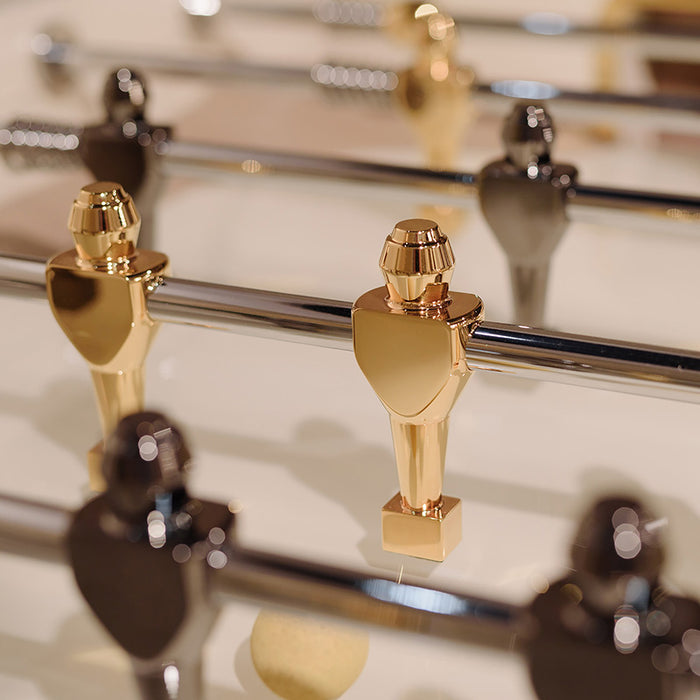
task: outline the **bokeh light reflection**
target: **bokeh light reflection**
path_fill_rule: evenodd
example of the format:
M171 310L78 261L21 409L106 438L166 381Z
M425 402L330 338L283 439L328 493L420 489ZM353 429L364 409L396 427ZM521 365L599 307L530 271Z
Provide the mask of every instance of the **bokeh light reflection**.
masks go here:
M621 653L626 654L634 652L638 646L641 632L639 623L635 616L628 615L622 615L616 620L614 628L614 641L616 649Z
M187 13L193 16L209 17L218 14L221 8L221 0L180 0L180 4Z
M663 644L655 648L652 652L651 658L654 668L659 671L665 673L670 673L674 671L679 667L680 661L680 656L677 650L673 645Z
M164 514L157 510L152 510L147 517L147 531L150 545L155 549L160 549L166 544L167 530Z
M668 615L664 612L660 610L653 610L648 616L646 622L646 626L648 630L652 635L660 637L667 635L671 628L671 621Z

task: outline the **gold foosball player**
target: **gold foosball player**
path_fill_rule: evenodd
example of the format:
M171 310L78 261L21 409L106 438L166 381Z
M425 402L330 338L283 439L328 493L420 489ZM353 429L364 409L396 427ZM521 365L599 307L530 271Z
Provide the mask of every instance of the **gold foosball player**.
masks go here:
M438 169L450 169L454 167L460 143L472 119L473 109L470 95L476 77L470 68L457 65L454 56L456 41L455 22L449 15L442 13L432 4L416 4L410 3L394 6L389 9L391 34L416 48L416 60L414 66L400 73L398 85L395 91L397 101L409 118L424 150L428 167Z
M48 261L46 274L48 299L53 313L60 327L89 365L98 403L103 435L109 435L122 417L143 408L144 394L143 364L158 326L149 316L146 303L149 293L158 286L170 267L165 254L136 248L140 219L131 198L117 183L97 182L83 188L73 204L68 224L75 242L75 248L59 254ZM103 444L101 440L88 454L90 485L93 490L102 490L101 463Z
M442 490L449 412L472 373L466 362L464 345L483 316L482 301L475 295L449 292L449 282L454 268L454 256L449 242L435 222L421 218L399 222L385 243L379 262L387 285L365 293L355 302L352 313L354 350L358 364L390 415L391 426L401 491L382 508L382 542L385 550L442 562L461 539L461 503L459 499L443 495Z

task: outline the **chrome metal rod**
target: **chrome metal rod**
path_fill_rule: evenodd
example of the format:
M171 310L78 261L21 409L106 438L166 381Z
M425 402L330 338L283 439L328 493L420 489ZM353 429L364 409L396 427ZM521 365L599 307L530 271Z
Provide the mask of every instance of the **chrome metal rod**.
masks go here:
M697 41L700 36L693 27L669 29L639 20L611 26L601 24L576 22L561 14L552 12L533 12L517 18L465 14L459 13L451 15L458 26L469 31L478 30L521 33L537 37L580 37L588 39L608 38L618 40L631 39L644 42L646 50L662 49L680 58L700 55L700 48ZM237 0L224 0L219 8L244 13L271 15L296 20L314 20L330 27L357 29L384 29L388 21L385 15L385 5L364 0L319 0L310 7L244 2ZM202 15L202 10L195 4L180 3L189 15ZM218 14L218 10L209 12L209 17Z
M560 88L549 83L539 81L513 79L477 84L474 89L478 100L482 107L498 114L505 114L511 105L503 97L517 99L549 101L558 118L577 123L593 121L616 124L623 129L638 126L649 129L700 135L700 124L698 118L700 103L698 98L684 95L651 93L641 94L577 91Z
M4 254L0 256L0 290L3 295L46 300L46 282L45 278L46 260L35 256L20 256Z
M6 552L51 562L65 562L66 558L64 543L70 525L71 513L65 509L25 499L0 495L0 550Z
M201 282L168 278L149 298L148 304L149 312L155 319L167 322L201 326L213 329L277 337L282 339L350 350L352 333L350 323L351 304L346 302Z
M243 13L267 15L304 20L313 19L330 27L381 29L386 23L385 10L386 4L361 0L319 0L310 7L298 5L244 2L240 0L223 0L219 7L208 3L204 9L196 3L180 3L184 10L192 16L213 16L223 9ZM601 24L574 22L562 14L551 12L535 12L517 18L480 15L450 14L456 23L470 29L479 28L527 33L542 36L567 36L574 35L615 37L621 34L633 34L637 36L697 39L700 35L692 28L670 30L641 22L628 22L614 27Z
M700 353L682 350L484 321L476 330L466 347L467 360L472 369L502 373L507 375L696 403L700 403ZM351 303L172 278L168 278L149 297L148 306L150 314L158 320L240 333L245 333L350 350L351 346ZM7 258L0 257L0 290L8 288L15 293L23 292L35 298L44 287L43 265L31 259Z
M478 173L437 170L415 167L241 147L169 140L160 142L155 147L166 172L172 175L183 174L218 175L246 177L268 175L315 178L346 183L382 185L380 189L363 187L363 196L389 197L414 202L417 191L428 192L432 204L462 207L474 206L478 192ZM688 196L640 190L625 190L579 184L569 189L568 215L570 219L610 225L610 214L617 211L624 215L614 221L615 227L648 228L669 231L668 224L692 230L700 229L700 197ZM70 132L52 132L49 124L19 120L0 128L0 152L13 167L46 167L56 157L64 167L79 163L76 153L80 137L79 129L72 128ZM53 147L52 135L70 138L70 152ZM50 145L46 147L39 145L42 135Z
M277 605L376 626L503 650L520 650L527 640L533 628L526 608L471 596L462 592L439 590L411 583L401 582L346 569L336 568L251 550L232 548L227 565L216 574L215 586L219 592L234 599L243 598L267 605Z
M247 175L278 174L371 183L429 191L436 204L445 204L462 207L475 201L478 191L478 173L442 171L380 163L339 159L228 146L212 146L195 143L168 141L157 146L167 168L174 172L201 169L214 172L222 171ZM668 231L667 224L689 223L693 229L700 228L700 197L640 190L627 190L578 184L569 189L568 215L570 219L605 223L610 210L624 211L627 225L636 226L640 220L649 219L663 226L663 231ZM624 225L625 221L616 220L615 225Z
M72 41L60 41L47 34L39 34L32 38L32 50L42 63L48 66L74 66L97 65L110 67L127 62L145 71L173 75L181 77L205 77L211 79L235 79L280 82L295 81L305 83L310 81L308 69L266 64L254 64L238 60L184 58L173 55L163 55L147 53L130 53L126 57L122 51L105 49L89 48Z
M466 349L469 366L474 369L498 372L520 377L649 396L696 403L700 403L700 353L690 351L589 336L585 336L490 322L485 322L477 328Z
M643 214L651 216L692 221L700 221L700 197L688 197L665 193L647 191L631 190L576 184L569 192L569 207L585 207L615 209Z
M395 630L406 631L509 651L526 640L531 628L527 609L458 592L447 591L415 584L398 583L389 579L354 570L328 567L320 564L232 546L226 548L228 562L225 567L214 571L214 586L224 600L247 601L296 609ZM72 518L72 512L59 507L0 494L0 551L40 560L68 563L64 544Z
M224 59L183 58L178 56L139 53L126 55L121 52L83 46L73 41L62 41L48 34L38 34L32 41L33 52L41 63L55 70L66 70L75 66L112 67L117 63L128 63L147 71L196 78L247 80L319 86L327 89L367 95L389 94L399 85L395 70L366 66L344 66L321 62L310 67L274 65ZM620 120L627 126L631 116L653 128L659 128L659 118L665 129L671 130L675 128L700 133L697 119L692 118L700 112L700 98L682 95L634 94L607 92L590 92L570 90L544 82L528 80L508 79L478 84L473 88L476 99L487 98L486 106L496 98L500 103L505 98L549 100L558 108L568 109L570 115L578 119L596 120L607 119ZM508 101L500 109L509 107Z
M375 162L333 158L295 153L286 153L235 146L210 145L188 142L168 141L158 145L158 152L163 158L166 169L172 173L200 170L211 172L223 172L253 176L267 174L309 177L360 183L380 184L402 189L429 191L437 204L442 203L462 206L477 194L476 184L477 174L467 172L445 171ZM698 209L700 212L700 198L698 198Z

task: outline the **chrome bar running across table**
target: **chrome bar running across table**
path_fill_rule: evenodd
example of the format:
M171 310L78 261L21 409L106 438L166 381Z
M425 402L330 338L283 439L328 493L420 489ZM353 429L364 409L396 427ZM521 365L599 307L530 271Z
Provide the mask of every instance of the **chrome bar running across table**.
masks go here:
M476 206L478 191L478 173L431 169L368 161L363 161L224 145L217 145L164 139L153 146L168 174L256 177L267 175L316 178L333 182L380 185L380 189L363 187L363 196L391 197L403 201L415 202L416 190L429 193L431 204L461 207ZM614 215L614 226L644 229L652 228L667 233L669 224L676 230L700 231L700 197L641 190L630 190L577 183L568 187L567 215L569 219L610 225L610 216ZM78 167L81 163L79 151L81 129L77 128L18 120L0 129L0 150L12 167Z
M361 572L332 567L254 550L233 546L227 549L228 559L225 566L215 570L214 586L224 599L232 601L245 600L288 607L397 630L407 631L509 651L530 632L529 615L526 608L456 592L450 592L418 585L403 583ZM0 494L0 551L49 562L68 562L64 544L73 513L60 507Z
M32 39L32 51L42 65L52 73L63 75L75 66L99 66L111 68L116 64L130 64L146 71L171 75L219 80L241 80L306 85L316 84L325 89L367 96L390 95L398 86L397 72L385 68L318 63L308 67L271 64L225 59L211 59L147 53L125 53L117 49L93 48L46 33L39 33ZM628 127L631 119L658 128L660 121L666 129L700 133L697 116L700 111L700 98L684 95L634 94L607 92L591 92L571 90L545 82L514 79L503 79L474 85L475 98L504 104L506 111L511 106L503 98L549 100L579 120L619 120Z
M358 161L236 147L173 141L163 141L157 148L167 167L176 173L181 169L188 171L200 169L212 172L220 171L252 175L273 174L316 177L393 186L405 195L406 188L430 191L432 203L463 207L470 198L476 201L478 177L477 173L437 170L363 161ZM567 213L570 219L604 223L612 210L628 217L627 225L633 225L641 220L654 221L663 225L666 232L666 224L684 224L700 229L700 197L679 195L643 190L630 190L577 183L570 187Z
M473 14L451 13L455 23L466 31L509 32L545 39L550 37L557 38L610 39L617 43L641 45L644 50L678 60L697 60L700 56L699 32L692 25L667 29L650 21L630 20L609 25L602 23L585 23L556 12L531 12L518 17L505 17ZM319 0L310 7L296 5L243 2L236 0L225 0L219 4L211 3L204 7L200 4L179 2L186 12L194 17L214 17L222 10L282 17L294 20L312 20L331 28L366 29L385 29L391 24L386 12L387 4L365 0Z
M487 321L478 326L466 346L467 361L472 369L502 373L514 376L695 403L700 403L700 353L683 350L564 333ZM168 278L149 296L148 309L153 319L234 332L266 336L347 350L351 349L351 304L347 302L172 278ZM36 258L0 256L0 291L12 295L45 299L45 269L43 261Z

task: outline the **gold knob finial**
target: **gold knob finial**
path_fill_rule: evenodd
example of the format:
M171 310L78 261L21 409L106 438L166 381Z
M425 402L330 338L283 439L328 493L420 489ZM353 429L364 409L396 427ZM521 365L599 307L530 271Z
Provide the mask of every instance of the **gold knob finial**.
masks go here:
M380 258L379 265L382 270L389 294L390 301L405 308L434 306L443 303L447 300L448 285L451 279L455 261L453 252L449 241L434 221L426 219L408 219L398 223L386 240Z
M72 233L80 260L99 266L126 262L133 256L137 241L141 220L131 197L117 182L96 182L82 188L71 209L68 221L68 228Z

